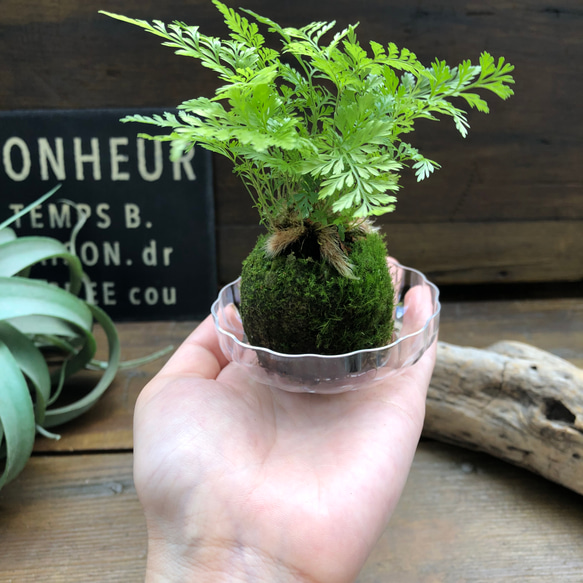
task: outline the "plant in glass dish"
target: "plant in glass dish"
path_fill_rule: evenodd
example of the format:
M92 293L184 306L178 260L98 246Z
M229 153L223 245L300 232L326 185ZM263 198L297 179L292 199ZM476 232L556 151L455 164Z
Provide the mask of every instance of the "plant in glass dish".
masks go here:
M178 158L197 144L228 158L250 194L266 232L243 263L239 306L247 341L254 345L285 354L311 353L329 355L381 347L391 342L395 293L386 261L387 246L371 219L394 209L401 170L411 166L418 180L426 179L439 165L405 140L417 119L437 120L438 116L450 116L463 137L469 129L466 112L452 100L488 113L488 104L476 91L489 90L504 100L512 95L512 65L483 52L477 65L467 60L452 68L438 59L426 68L409 49L372 42L366 47L358 43L355 24L334 33L335 22L313 22L301 28L284 27L247 9L242 14L214 0L231 34L225 40L204 35L197 27L178 22L167 25L159 21L148 22L109 13L104 14L138 26L160 38L179 55L192 57L216 72L221 83L213 97L197 97L178 105L178 113L150 116L132 115L122 120L151 124L167 130L168 134L142 137L171 142L171 156ZM269 45L260 26L280 42Z

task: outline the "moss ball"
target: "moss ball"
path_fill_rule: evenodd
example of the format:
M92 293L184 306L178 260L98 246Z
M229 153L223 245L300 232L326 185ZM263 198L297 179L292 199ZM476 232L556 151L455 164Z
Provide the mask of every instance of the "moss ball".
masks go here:
M320 258L302 257L293 252L270 259L265 254L265 236L260 237L254 248L243 264L242 272L240 313L248 340L251 344L287 354L338 354L383 346L390 342L393 326L393 287L386 260L387 250L382 236L375 231L350 243L349 259L353 267L354 279L341 276L327 261Z

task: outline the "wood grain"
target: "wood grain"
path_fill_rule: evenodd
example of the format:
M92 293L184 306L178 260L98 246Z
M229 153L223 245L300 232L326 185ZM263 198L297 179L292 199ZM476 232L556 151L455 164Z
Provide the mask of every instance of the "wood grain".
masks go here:
M56 457L34 457L17 480L0 493L0 543L2 550L0 561L0 581L24 583L35 581L67 583L125 583L143 581L146 552L145 521L134 489L132 475L132 455L128 454L83 455Z
M442 316L440 322L440 339L451 344L484 348L501 340L513 340L534 345L566 360L583 369L583 301L577 298L553 300L526 300L477 302L473 301L445 303L442 307Z
M537 222L438 223L381 223L382 230L386 235L389 252L403 264L420 270L438 285L489 283L497 283L583 281L583 221L543 221ZM217 232L217 248L219 267L219 280L223 285L239 276L242 262L254 245L262 229L256 226L219 226Z
M567 0L558 7L540 0L451 3L435 0L408 3L376 0L321 2L306 1L270 3L265 0L246 0L245 6L289 25L301 25L308 21L337 19L340 26L360 20L359 35L364 44L370 39L391 41L414 50L425 63L437 57L455 63L470 56L474 61L483 49L504 56L515 65L516 95L508 102L493 101L490 116L470 112L471 134L464 141L448 121L420 123L412 139L415 146L444 167L429 180L418 184L410 174L405 176L396 213L384 222L394 233L394 244L402 260L424 268L442 282L465 283L509 281L581 281L580 251L583 214L583 168L579 158L581 134L579 95L583 92L583 37L580 33L583 16L579 0ZM206 0L160 2L131 0L90 0L80 3L73 0L5 0L0 15L0 109L139 107L171 107L188 98L212 92L218 83L211 72L159 45L151 35L98 14L100 8L144 18L178 19L198 25L209 34L223 34L224 28L212 4ZM242 253L237 240L247 249L256 234L257 216L247 196L224 161L215 158L215 191L222 283L238 270ZM413 238L411 225L420 226Z
M437 360L428 393L423 435L486 453L528 469L575 491L583 495L583 370L554 355L524 343L501 341L485 349L468 348L440 342L438 346Z
M440 338L449 343L483 348L502 339L526 342L551 352L581 368L583 364L583 301L576 299L548 300L445 303L442 307L440 326ZM120 371L111 387L93 409L83 416L59 428L62 439L55 441L40 437L35 441L35 452L130 450L133 444L132 431L133 409L138 393L161 367L167 356L138 368ZM169 346L177 347L196 326L197 322L151 322L146 325L138 323L117 323L123 359L138 358ZM99 346L103 346L101 330L96 329Z
M361 39L390 40L414 50L425 62L437 57L455 62L486 49L516 64L516 95L509 102L494 102L490 116L471 114L471 135L464 141L447 122L422 124L414 136L415 145L444 168L420 185L406 175L396 213L382 222L394 254L405 263L424 270L438 283L582 281L583 166L580 162L580 96L583 90L583 13L579 0L564 0L559 6L540 0L466 2L373 0L327 2L246 0L243 5L290 25L336 18L341 26L359 19ZM579 583L583 580L583 512L579 496L536 475L486 455L430 441L421 442L406 489L395 515L358 580L362 583L510 582ZM131 478L131 417L136 396L162 362L120 373L107 395L86 416L61 428L61 442L37 441L35 455L21 476L0 493L0 582L142 582L145 562L145 526ZM211 3L203 0L153 2L149 0L3 0L0 15L0 109L136 107L172 107L183 100L212 90L217 82L210 72L174 55L150 36L96 14L104 9L146 18L179 19L199 25L212 35L224 32ZM504 338L526 341L583 366L583 305L579 299L545 302L466 302L444 305L440 338L455 344L483 347ZM223 283L239 275L240 262L257 237L257 216L224 161L215 160L215 192L219 241L219 273ZM195 323L136 325L120 324L124 358L135 358L183 339Z
M492 458L425 440L420 444L405 491L397 509L360 577L357 583L552 583L578 583L583 580L583 507L579 496L556 485Z
M532 473L487 455L425 439L420 443L405 491L386 532L382 536L358 579L359 583L491 583L550 583L580 583L583 579L583 509L579 495ZM0 492L0 581L26 583L36 581L76 583L103 582L137 583L144 578L146 539L144 519L132 484L131 415L136 394L162 363L149 363L130 384L125 370L97 406L77 421L62 427L63 440L39 447L20 477ZM440 333L444 341L481 348L504 338L529 342L583 367L583 301L576 299L526 301L458 302L443 305ZM119 323L124 358L135 358L184 339L196 322Z
M583 579L583 509L578 496L550 482L485 455L430 441L423 441L419 446L404 494L389 524L358 579L358 583L431 583L452 581L463 583L547 583L551 581L578 583ZM146 545L145 523L132 483L132 455L119 453L76 456L35 456L19 478L0 493L0 581L67 583L111 582L136 583L143 581Z

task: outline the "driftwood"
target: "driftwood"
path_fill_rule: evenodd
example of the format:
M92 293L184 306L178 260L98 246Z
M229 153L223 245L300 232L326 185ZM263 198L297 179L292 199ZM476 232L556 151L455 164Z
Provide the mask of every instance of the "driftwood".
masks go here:
M523 343L505 341L483 349L456 346L439 342L437 362L428 395L424 436L487 453L532 471L583 495L583 370L556 356Z

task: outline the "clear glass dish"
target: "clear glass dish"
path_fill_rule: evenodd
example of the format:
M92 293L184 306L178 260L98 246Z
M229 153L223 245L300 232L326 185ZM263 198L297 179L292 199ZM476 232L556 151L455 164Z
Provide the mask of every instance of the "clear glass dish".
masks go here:
M300 354L284 354L248 344L238 309L240 302L240 278L225 286L220 292L211 309L221 348L228 360L242 366L254 380L285 391L330 394L360 389L400 372L417 362L436 338L438 333L440 312L439 289L420 272L391 260L387 263L395 287L394 330L391 343L383 347L336 355Z

